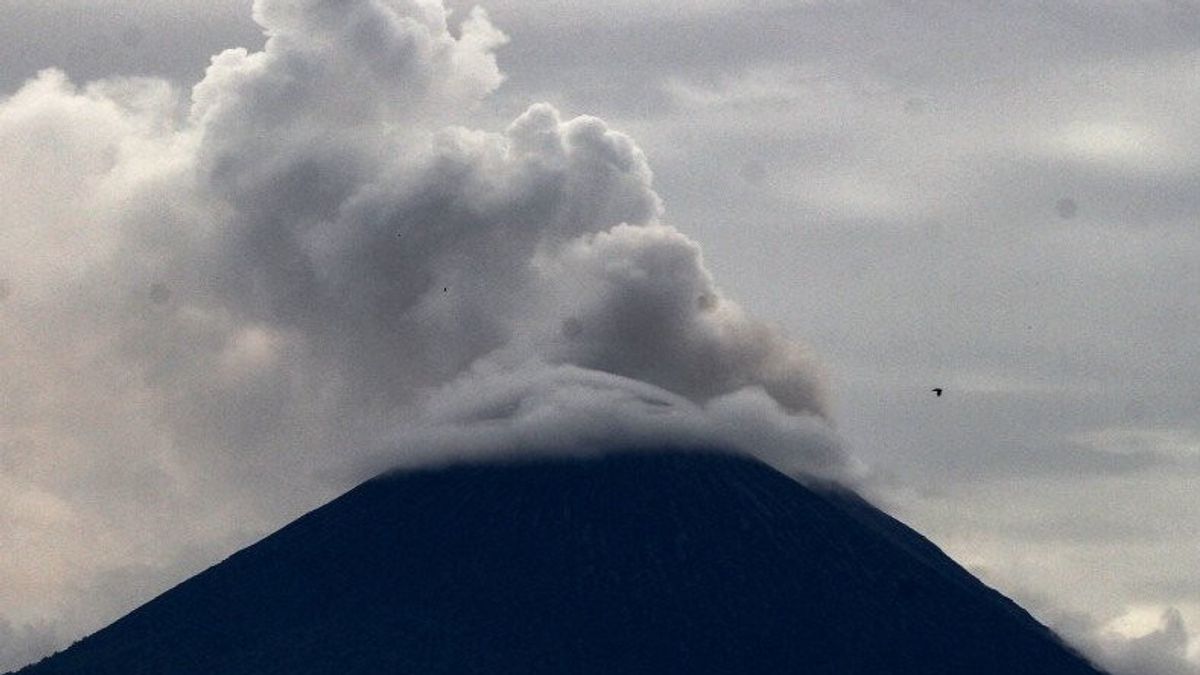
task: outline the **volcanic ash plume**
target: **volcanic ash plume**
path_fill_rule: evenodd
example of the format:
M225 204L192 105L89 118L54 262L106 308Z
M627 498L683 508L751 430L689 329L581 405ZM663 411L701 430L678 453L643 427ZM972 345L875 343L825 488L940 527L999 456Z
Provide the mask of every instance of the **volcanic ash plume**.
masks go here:
M6 201L0 225L0 397L0 512L12 524L16 553L0 561L0 578L20 580L0 590L0 607L25 607L28 621L90 596L102 572L161 567L190 546L256 531L313 504L312 487L326 477L389 446L391 462L441 461L450 455L679 442L741 448L801 474L845 478L849 469L828 432L819 381L803 349L745 314L713 284L697 245L665 222L646 159L632 140L592 117L563 118L549 105L535 104L500 133L461 127L502 80L493 51L507 40L480 9L453 25L441 3L428 0L257 0L253 14L269 39L259 53L233 48L214 57L203 80L186 93L159 79L109 79L80 86L47 69L0 105L0 181Z

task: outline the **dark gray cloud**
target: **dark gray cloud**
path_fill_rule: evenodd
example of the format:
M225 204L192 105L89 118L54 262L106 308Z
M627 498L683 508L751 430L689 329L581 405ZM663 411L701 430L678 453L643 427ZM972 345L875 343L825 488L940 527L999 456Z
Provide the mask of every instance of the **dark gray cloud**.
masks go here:
M180 82L192 82L201 77L211 55L231 45L262 46L262 33L250 18L251 0L216 0L202 4L161 0L132 3L125 0L49 0L42 2L3 0L0 6L0 95L8 95L43 68L54 66L66 71L75 81L84 82L118 74L165 77Z
M748 71L785 65L800 72L809 67L832 78L851 77L864 94L906 90L901 105L921 100L929 108L925 95L952 85L987 89L999 84L1037 79L1047 72L1063 72L1099 61L1160 54L1184 53L1194 47L1200 11L1193 3L1072 3L1051 7L1034 3L924 3L917 5L883 2L760 3L755 5L666 6L661 12L614 3L591 3L565 7L556 19L525 4L495 3L494 15L517 40L501 54L506 70L514 74L510 84L516 91L558 97L564 105L616 115L657 117L680 111L669 84L678 78L718 86L738 79Z

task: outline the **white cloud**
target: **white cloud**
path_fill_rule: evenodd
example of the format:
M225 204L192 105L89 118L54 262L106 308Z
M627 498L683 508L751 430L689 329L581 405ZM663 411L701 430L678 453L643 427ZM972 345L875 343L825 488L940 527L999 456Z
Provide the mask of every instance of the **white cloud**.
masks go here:
M1080 647L1091 658L1114 675L1197 675L1200 671L1200 662L1189 655L1189 635L1182 613L1175 607L1159 608L1136 608L1102 626L1084 617L1063 617L1056 624L1056 628Z

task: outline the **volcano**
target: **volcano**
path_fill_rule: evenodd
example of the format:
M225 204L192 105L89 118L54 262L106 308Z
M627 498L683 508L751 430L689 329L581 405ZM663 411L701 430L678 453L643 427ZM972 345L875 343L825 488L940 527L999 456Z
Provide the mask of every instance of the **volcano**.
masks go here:
M722 453L662 451L613 454L586 459L541 459L389 473L371 480L176 587L60 653L19 671L21 675L162 673L171 675L384 673L441 674L803 673L808 674L1098 674L1096 670L1013 602L981 583L924 538L842 487L798 482L752 459Z

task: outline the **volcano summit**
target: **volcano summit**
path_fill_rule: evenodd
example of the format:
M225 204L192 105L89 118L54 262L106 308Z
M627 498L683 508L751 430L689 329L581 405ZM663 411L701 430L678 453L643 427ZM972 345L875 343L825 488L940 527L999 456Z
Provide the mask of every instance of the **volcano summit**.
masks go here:
M579 459L542 459L391 473L375 478L176 587L63 652L19 672L23 675L149 673L191 674L458 673L934 673L1095 675L1099 673L1014 603L982 584L918 534L841 487L802 484L752 459L718 453L662 450Z

